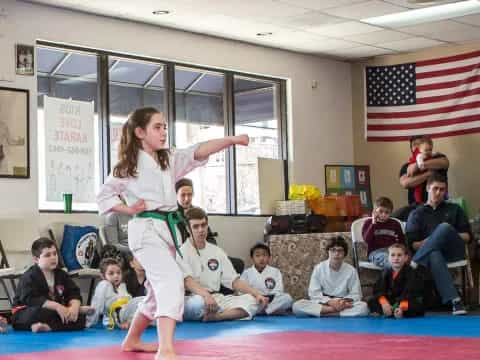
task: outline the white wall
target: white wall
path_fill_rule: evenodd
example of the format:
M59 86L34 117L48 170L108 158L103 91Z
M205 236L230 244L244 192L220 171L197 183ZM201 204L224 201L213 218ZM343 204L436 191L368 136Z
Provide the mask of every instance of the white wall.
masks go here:
M351 73L349 64L326 59L211 37L146 25L9 0L1 0L8 16L0 19L1 56L14 57L13 43L35 44L38 39L141 55L182 62L234 70L288 79L289 131L291 181L299 183L312 183L324 188L323 165L329 163L353 163ZM0 179L0 217L38 218L37 163L36 88L36 77L12 76L13 82L0 81L0 86L29 89L31 98L30 129L31 178L27 180ZM221 243L224 247L240 254L246 254L247 245L260 239L264 219L248 217L212 217L212 222L217 222L223 234L229 233ZM318 89L311 89L312 79L319 83ZM39 223L44 223L44 215L40 215ZM8 249L13 240L9 239L6 244Z

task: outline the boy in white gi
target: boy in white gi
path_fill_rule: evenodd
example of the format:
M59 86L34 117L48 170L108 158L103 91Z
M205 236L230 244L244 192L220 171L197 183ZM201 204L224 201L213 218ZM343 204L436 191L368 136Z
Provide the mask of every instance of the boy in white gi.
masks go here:
M185 303L184 320L218 321L240 319L251 319L260 310L268 304L268 299L257 290L249 286L245 281L241 280L224 251L216 245L206 242L208 225L208 219L206 214L202 209L195 207L188 210L186 214L187 221L193 236L181 248L184 259L191 269L193 279L208 291L212 296L202 297L197 295L187 296ZM237 292L243 293L243 295L224 295L219 292L221 285Z
M298 316L313 316L317 317L332 316L352 317L355 316L364 316L368 315L368 307L366 303L361 300L362 296L361 287L358 274L354 267L348 264L343 261L348 251L348 246L345 240L341 237L333 237L327 246L328 255L328 259L316 265L311 276L308 292L310 300L303 299L294 303L292 309L294 314Z
M253 266L245 270L241 275L241 279L247 282L252 287L260 291L261 293L269 298L269 303L265 310L265 314L270 315L284 315L291 307L293 302L291 296L284 292L283 281L282 275L279 269L269 265L271 255L269 247L263 243L258 243L251 248L250 253L253 262Z
M157 352L155 360L178 360L173 345L176 322L182 320L184 306L184 273L176 260L176 253L179 249L177 238L177 225L183 218L178 214L174 183L196 167L206 164L209 156L233 145L248 145L249 139L247 135L232 136L203 142L183 150L170 151L167 147L167 123L163 114L154 108L148 107L135 110L123 125L118 154L119 160L101 188L97 198L100 215L112 211L134 215L128 226L128 240L130 250L145 270L147 295L134 318L122 346L123 351L150 351ZM141 341L141 335L154 318L156 320L160 347L155 344L148 344Z
M128 329L139 304L144 301L144 297L132 297L127 290L126 284L123 280L121 264L116 259L110 258L106 258L101 261L99 266L102 276L102 280L97 284L91 305L95 309L94 313L87 316L87 321L86 326L90 327L96 324L103 314L102 324L110 330L114 329L116 326L121 329Z

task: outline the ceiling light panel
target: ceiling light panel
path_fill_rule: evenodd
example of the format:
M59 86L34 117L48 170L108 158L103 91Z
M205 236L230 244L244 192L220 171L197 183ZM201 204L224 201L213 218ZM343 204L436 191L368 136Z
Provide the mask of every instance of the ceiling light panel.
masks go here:
M467 0L458 2L445 4L418 9L411 10L375 17L364 18L360 21L373 25L393 28L397 28L435 21L450 19L452 18L480 13L480 1L476 0Z
M347 6L331 9L324 10L325 13L335 16L352 19L360 19L372 17L381 16L386 14L397 13L405 10L405 8L383 2L384 1L373 0Z
M480 39L480 29L470 25L448 20L431 22L413 26L401 28L401 31L408 33L450 42L456 42Z
M344 37L350 35L359 34L363 34L377 31L382 30L382 28L369 25L354 21L350 21L342 23L317 27L311 27L305 30L310 32L325 36L336 37Z
M420 1L416 2L411 0L384 0L385 2L400 6L407 8L413 8L411 9L420 8L434 6L441 4L452 3L458 2L463 0L433 0L426 2Z
M455 18L451 19L457 22L459 22L476 26L479 26L480 28L480 14L476 14L478 15L471 15Z
M365 2L367 0L279 0L279 2L285 3L305 8L315 10L321 10L338 7L345 6L357 3Z

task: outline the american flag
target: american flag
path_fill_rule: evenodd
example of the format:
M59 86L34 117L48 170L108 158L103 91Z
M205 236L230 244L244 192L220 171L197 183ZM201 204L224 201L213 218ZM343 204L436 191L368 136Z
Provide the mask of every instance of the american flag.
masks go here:
M433 138L450 136L480 132L480 51L435 59L395 65L367 67L365 71L366 97L366 136L368 141L396 141L405 140L414 135L428 135Z

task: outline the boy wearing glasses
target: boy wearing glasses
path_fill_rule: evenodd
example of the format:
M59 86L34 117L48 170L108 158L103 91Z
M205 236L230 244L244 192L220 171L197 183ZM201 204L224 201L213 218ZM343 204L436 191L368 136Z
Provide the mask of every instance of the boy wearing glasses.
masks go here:
M298 301L293 304L293 313L298 316L312 316L316 317L335 316L350 317L361 316L365 316L369 313L367 304L361 300L362 296L360 281L357 272L354 267L344 262L344 259L348 251L348 246L345 240L341 237L333 237L327 245L328 259L316 265L311 276L308 292L310 300L304 299Z
M250 319L254 316L268 304L268 298L241 279L226 254L221 248L206 241L208 232L208 219L206 213L198 207L193 207L185 213L192 236L180 249L184 261L191 270L192 277L200 286L202 290L202 297L197 288L192 289L196 295L187 296L185 301L184 320L218 321L240 319ZM220 293L221 285L244 295L224 295Z

